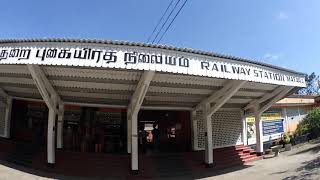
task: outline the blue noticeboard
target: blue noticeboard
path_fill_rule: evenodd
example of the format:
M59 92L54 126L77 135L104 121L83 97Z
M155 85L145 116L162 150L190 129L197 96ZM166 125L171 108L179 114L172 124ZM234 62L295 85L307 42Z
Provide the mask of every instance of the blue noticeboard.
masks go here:
M269 135L273 134L282 133L284 132L283 123L283 119L278 119L280 120L274 120L264 121L262 122L263 130L263 136Z

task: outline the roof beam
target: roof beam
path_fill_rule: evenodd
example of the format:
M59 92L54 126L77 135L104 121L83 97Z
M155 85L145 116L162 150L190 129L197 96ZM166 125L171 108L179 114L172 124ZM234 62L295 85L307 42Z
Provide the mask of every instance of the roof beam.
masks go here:
M221 89L213 93L208 97L202 100L195 108L195 110L197 110L204 106L205 104L210 103L217 100L218 99L225 94L226 90L227 91L235 85L236 85L241 82L243 81L233 80L229 80Z
M0 90L0 96L4 97L5 98L9 97L9 96L1 87Z
M233 83L233 84L228 90L223 92L222 96L219 97L214 105L209 109L208 114L210 116L220 109L237 91L248 81L237 81Z
M48 107L54 109L55 112L57 112L57 106L56 108L57 103L62 102L60 97L55 90L47 78L42 70L38 65L34 65L28 64L27 66L36 85L41 95L45 102Z
M259 104L263 103L264 102L273 97L285 89L287 88L284 86L280 86L276 88L272 93L268 93L264 95L264 96L259 99L251 101L244 109L245 110L247 110L256 106Z
M262 113L268 109L278 101L285 97L294 87L285 87L283 90L273 97L273 99L268 102L268 103L264 105L260 108L259 107L258 113Z
M68 105L86 106L91 107L99 107L116 108L127 108L127 106L125 105L118 105L106 104L92 103L74 102L68 101L64 101L63 104ZM141 106L141 109L148 110L192 110L192 108L187 107L171 106L173 107L163 106ZM29 98L17 97L14 96L12 97L13 99L31 101L44 102L44 100L42 99ZM235 109L229 108L223 109L225 110L233 110ZM241 109L237 109L235 110L239 110Z
M143 100L146 94L152 80L154 76L155 72L153 71L144 71L144 72L141 77L135 91L132 96L128 108L132 114L138 112L143 102Z
M8 105L7 101L6 100L11 97L1 88L0 89L0 96L2 96L5 100L4 101L0 101L0 106L4 106L7 107Z
M127 152L132 154L131 155L131 169L134 170L138 170L138 138L138 127L137 129L138 121L138 113L140 109L147 91L154 76L155 72L153 71L144 71L132 96L128 107L127 114L127 146Z

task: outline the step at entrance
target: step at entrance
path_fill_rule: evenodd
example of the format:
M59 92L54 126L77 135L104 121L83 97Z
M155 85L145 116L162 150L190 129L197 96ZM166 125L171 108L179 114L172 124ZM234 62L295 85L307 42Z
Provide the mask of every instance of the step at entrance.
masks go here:
M258 156L256 152L254 150L247 146L242 145L238 145L238 146L223 148L214 150L214 167L218 169L222 169L223 168L237 166L241 165L245 165L246 163L261 159L262 159L262 156Z

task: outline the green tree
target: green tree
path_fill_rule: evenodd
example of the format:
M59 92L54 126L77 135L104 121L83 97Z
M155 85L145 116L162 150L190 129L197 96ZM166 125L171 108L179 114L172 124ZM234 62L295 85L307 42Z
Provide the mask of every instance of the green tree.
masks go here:
M303 135L309 133L314 137L318 137L320 134L320 108L316 108L312 110L308 113L308 114L298 125L296 130L296 134L301 135Z
M320 93L320 85L319 76L317 75L314 72L312 73L310 75L306 75L305 78L306 83L306 87L299 90L298 93L298 94L305 95L319 95Z

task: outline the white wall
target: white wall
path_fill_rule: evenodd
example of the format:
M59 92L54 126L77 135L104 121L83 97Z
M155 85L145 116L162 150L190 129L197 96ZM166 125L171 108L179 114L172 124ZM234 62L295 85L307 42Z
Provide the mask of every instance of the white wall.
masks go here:
M291 132L295 131L296 127L304 118L307 114L309 110L309 108L305 107L290 107L286 108L283 108L283 117L284 117L286 121L285 126L286 124L286 128L285 128L287 132Z
M231 146L243 143L241 134L242 132L242 124L240 111L218 111L212 115L213 137L213 148L219 148L224 147ZM193 130L193 150L203 150L205 146L205 142L203 118L202 111L198 111L192 116Z

